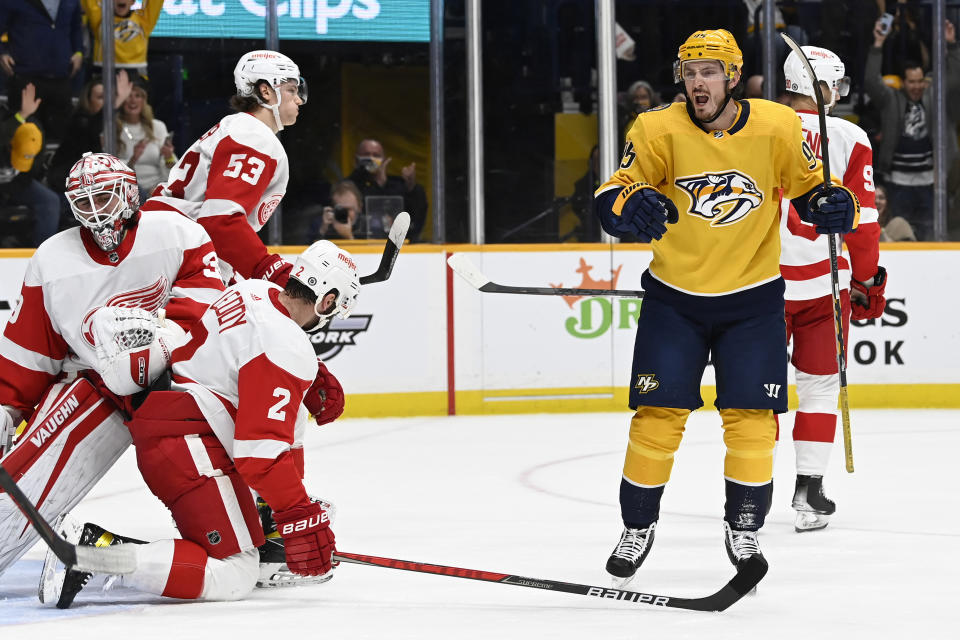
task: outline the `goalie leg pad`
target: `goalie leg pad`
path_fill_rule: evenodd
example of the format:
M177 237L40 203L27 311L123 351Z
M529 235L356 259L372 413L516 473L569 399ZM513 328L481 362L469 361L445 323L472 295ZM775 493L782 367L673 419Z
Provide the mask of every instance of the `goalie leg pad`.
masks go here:
M110 402L103 398L89 381L81 378L69 383L59 383L51 387L14 449L0 461L44 517L50 522L77 505L131 444L131 438L121 415ZM23 555L37 540L37 534L6 494L0 493L0 573Z

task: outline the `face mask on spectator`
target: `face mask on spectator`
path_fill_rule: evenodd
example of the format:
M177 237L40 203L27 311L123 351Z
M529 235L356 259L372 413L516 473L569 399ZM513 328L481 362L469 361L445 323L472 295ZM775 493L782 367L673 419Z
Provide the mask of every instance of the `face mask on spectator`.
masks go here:
M380 167L382 163L382 158L374 156L357 156L356 159L357 166L365 168L369 173L375 173Z

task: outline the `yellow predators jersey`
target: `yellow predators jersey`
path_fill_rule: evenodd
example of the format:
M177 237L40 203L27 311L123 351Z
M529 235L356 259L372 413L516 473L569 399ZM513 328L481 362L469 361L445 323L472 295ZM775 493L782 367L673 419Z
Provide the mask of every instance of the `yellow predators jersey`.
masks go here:
M115 63L117 67L141 67L147 65L147 53L149 36L158 22L163 6L163 0L144 0L140 9L133 11L126 17L113 16L115 48ZM100 0L82 0L83 9L94 37L94 62L98 65L102 64L101 31L100 27L102 16Z
M627 135L627 144L618 170L597 190L597 194L643 181L657 188L674 202L679 212L679 222L667 226L667 234L651 243L653 255L649 273L674 289L696 295L723 295L754 287L780 278L779 190L788 200L805 194L822 182L821 164L804 140L800 119L790 107L764 100L739 101L739 113L730 130L706 132L692 121L683 102L640 114Z

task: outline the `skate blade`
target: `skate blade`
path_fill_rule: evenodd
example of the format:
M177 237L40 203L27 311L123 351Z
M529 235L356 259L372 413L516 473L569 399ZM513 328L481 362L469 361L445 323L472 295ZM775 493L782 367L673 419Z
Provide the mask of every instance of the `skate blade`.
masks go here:
M38 588L38 598L41 603L56 603L59 599L67 568L49 548L45 556ZM62 514L56 518L52 526L62 537L72 544L77 544L82 534L83 526L80 522L68 514Z
M294 587L326 583L334 577L333 569L324 574L316 576L305 576L293 573L284 564L262 563L260 567L260 575L255 587L263 588Z
M623 590L633 581L636 576L636 574L628 577L623 577L611 576L610 580L613 588L619 590Z
M830 515L820 514L810 512L798 512L795 521L795 532L799 533L820 530L825 528L829 523Z

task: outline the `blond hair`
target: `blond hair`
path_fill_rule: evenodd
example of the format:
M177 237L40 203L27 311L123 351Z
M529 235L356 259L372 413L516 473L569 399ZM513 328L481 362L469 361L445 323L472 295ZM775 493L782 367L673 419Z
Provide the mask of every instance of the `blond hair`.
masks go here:
M148 101L148 95L145 89L139 86L134 86L131 91L131 95L138 91L142 93L143 101L143 105L140 118L145 134L145 138L151 142L157 142L154 137L154 126L153 128L154 114L152 108ZM123 127L124 121L122 116L123 112L121 107L116 116L116 138L118 147L118 151L123 152L126 150L126 143L123 138Z

